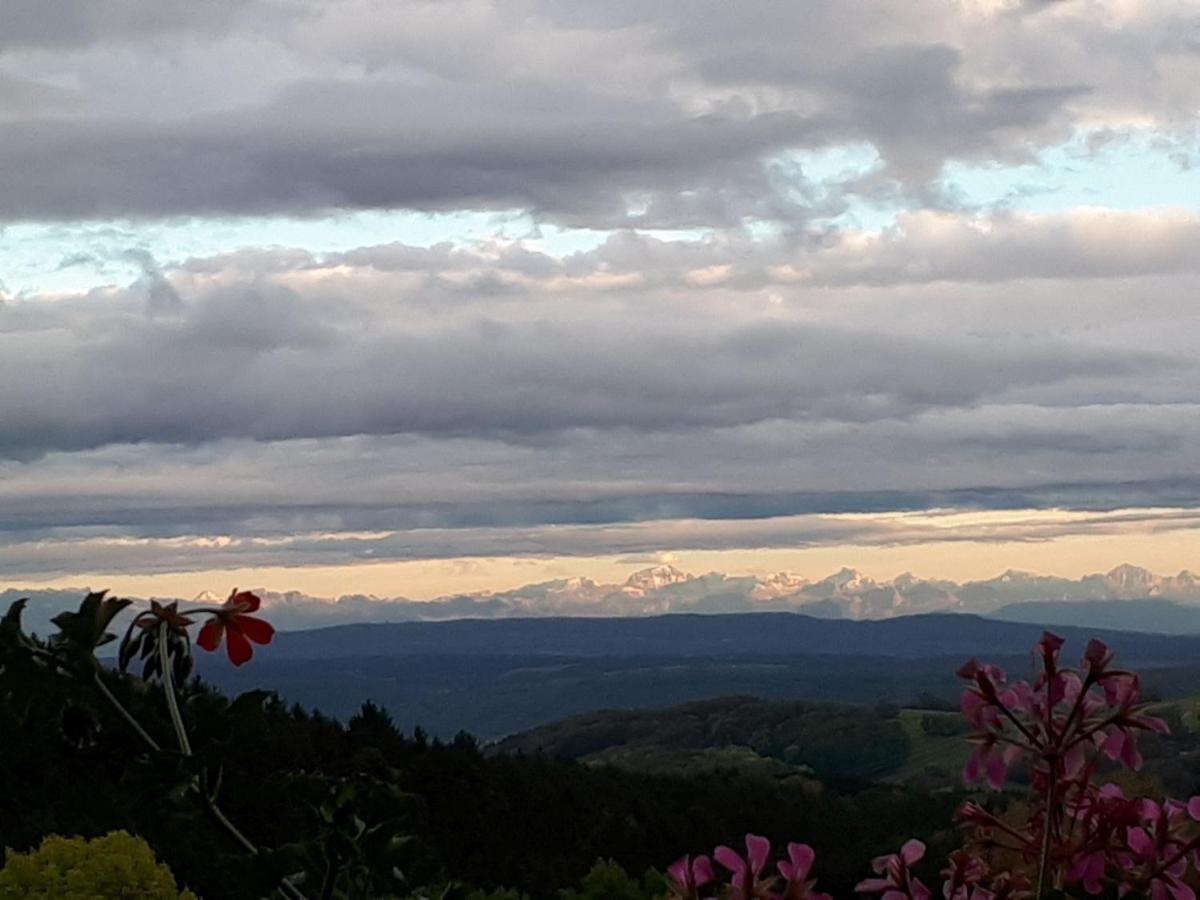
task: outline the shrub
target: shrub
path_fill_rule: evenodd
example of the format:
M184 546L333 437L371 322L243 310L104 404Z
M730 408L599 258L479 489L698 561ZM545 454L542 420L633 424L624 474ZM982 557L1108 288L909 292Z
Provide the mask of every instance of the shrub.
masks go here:
M0 871L0 900L197 900L190 891L180 891L169 868L156 860L153 852L146 842L125 832L113 832L90 841L80 838L47 837L37 850L26 853L9 853L5 865Z

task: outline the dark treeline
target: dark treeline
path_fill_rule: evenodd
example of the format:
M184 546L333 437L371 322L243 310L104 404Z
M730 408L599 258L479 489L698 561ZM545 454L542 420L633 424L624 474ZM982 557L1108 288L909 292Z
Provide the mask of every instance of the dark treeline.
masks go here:
M747 831L765 834L775 841L805 840L817 848L823 886L847 894L873 855L894 849L905 837L920 836L937 848L954 843L949 823L958 795L863 783L776 779L729 770L676 775L639 773L536 756L486 755L469 735L446 742L401 733L384 710L369 704L345 723L287 705L274 695L253 693L233 701L193 681L184 708L199 756L196 762L151 754L84 684L48 677L31 696L0 691L0 845L19 850L36 845L47 833L94 836L119 828L146 836L179 878L204 897L258 897L284 863L269 851L250 863L220 830L169 799L200 765L221 766L222 806L264 849L293 847L314 829L314 797L353 783L363 815L400 817L407 835L405 874L412 885L450 880L483 888L514 887L537 900L557 898L560 888L577 883L599 858L612 859L631 874L662 867L685 852L705 852L720 842L738 846ZM111 687L166 746L171 729L157 691L135 680L110 677Z

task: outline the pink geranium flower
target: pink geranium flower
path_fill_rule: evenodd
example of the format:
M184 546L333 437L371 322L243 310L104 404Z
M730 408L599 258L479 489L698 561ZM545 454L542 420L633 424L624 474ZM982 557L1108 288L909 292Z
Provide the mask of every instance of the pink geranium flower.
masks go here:
M816 880L809 877L816 855L808 844L788 843L788 860L776 863L778 870L785 881L784 889L780 895L780 900L831 900L830 895L814 891Z
M882 877L862 880L855 888L858 893L877 893L881 895L881 900L929 900L931 892L921 881L912 875L910 868L922 859L926 848L923 842L914 839L906 842L898 853L879 857L872 862L872 870Z
M672 896L681 900L699 900L699 889L715 879L710 859L704 855L697 856L694 860L686 855L669 866L667 871L671 881Z
M714 852L714 859L731 872L731 900L752 900L752 898L771 898L775 878L762 879L762 872L770 855L770 843L767 838L747 833L745 837L746 851L745 858L727 846L719 846Z

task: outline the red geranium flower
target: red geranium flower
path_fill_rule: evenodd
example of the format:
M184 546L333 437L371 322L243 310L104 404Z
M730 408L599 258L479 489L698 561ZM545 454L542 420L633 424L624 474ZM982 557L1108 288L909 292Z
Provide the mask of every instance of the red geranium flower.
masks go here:
M212 612L212 617L202 627L197 637L197 644L207 651L215 651L225 636L228 657L235 666L240 666L250 659L254 653L250 642L262 645L269 644L274 635L274 628L270 623L248 614L258 611L262 599L249 591L238 592L235 588L220 611Z

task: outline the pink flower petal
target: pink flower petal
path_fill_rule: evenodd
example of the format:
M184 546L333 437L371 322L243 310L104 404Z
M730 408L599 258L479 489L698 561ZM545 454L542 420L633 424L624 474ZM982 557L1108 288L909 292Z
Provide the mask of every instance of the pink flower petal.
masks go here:
M877 893L887 890L892 886L890 881L886 879L876 878L861 880L855 887L855 891L859 893Z
M685 855L667 867L667 871L669 876L676 886L683 888L688 887L689 863L689 857Z
M994 789L999 790L1003 788L1007 770L1007 766L1002 755L994 752L988 756L987 765L987 779L989 786Z
M768 860L770 853L770 841L763 836L747 834L745 838L747 850L747 857L752 871L756 877L760 874Z
M923 858L926 850L926 845L918 839L911 839L904 844L900 851L900 857L907 865L912 866Z
M726 846L723 845L716 848L714 852L714 857L717 862L724 867L734 873L741 873L746 871L747 867L746 863L737 852Z
M802 881L807 879L815 858L815 853L809 844L789 843L787 848L793 874L787 877L794 881Z
M1155 846L1154 842L1144 828L1139 827L1127 828L1127 842L1132 849L1140 855L1146 858L1152 858L1155 854Z

